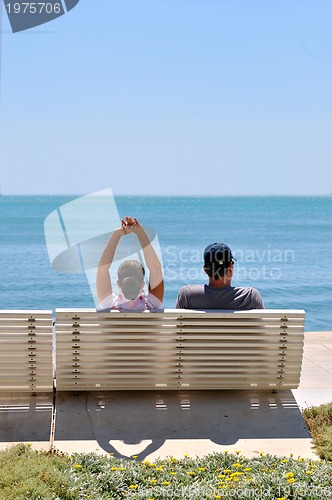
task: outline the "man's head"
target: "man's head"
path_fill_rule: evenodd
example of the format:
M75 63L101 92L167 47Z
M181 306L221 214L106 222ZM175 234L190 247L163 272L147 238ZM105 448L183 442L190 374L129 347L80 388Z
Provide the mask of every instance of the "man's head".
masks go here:
M125 298L132 300L136 298L140 291L144 286L144 280L145 270L141 263L135 260L127 260L120 265L118 269L118 285L121 289Z
M224 281L227 277L227 272L232 269L233 264L236 259L234 257L229 246L223 243L213 243L206 247L204 251L204 269L209 278L216 281L220 279ZM232 275L229 278L231 279Z

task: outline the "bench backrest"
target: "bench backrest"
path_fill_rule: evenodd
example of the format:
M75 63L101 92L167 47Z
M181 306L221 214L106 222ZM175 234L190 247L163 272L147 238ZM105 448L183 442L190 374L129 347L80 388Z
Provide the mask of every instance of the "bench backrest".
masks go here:
M30 310L26 311L20 310L0 310L0 391L5 392L28 392L32 393L41 392L53 392L52 342L52 310L46 311Z
M115 311L107 313L98 313L92 309L57 309L56 314L56 370L57 390L111 390L238 389L261 389L296 388L299 383L303 349L305 312L301 310L261 310L225 312L178 310L165 310L161 312L127 313Z

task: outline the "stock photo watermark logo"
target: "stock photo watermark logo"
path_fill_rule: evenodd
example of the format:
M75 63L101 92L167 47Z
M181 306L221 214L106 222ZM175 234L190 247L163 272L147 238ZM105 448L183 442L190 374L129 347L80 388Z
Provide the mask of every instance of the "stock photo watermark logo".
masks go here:
M13 33L23 31L49 22L63 15L73 9L79 2L79 0L49 0L45 2L30 2L19 0L20 1L3 0L5 7Z
M49 259L53 269L59 273L70 274L85 274L88 282L95 305L98 307L98 300L96 290L96 277L99 260L106 245L113 231L121 225L121 218L111 189L107 189L77 198L59 207L48 215L44 222L44 233ZM113 263L118 265L111 266L110 273L114 284L117 279L117 266L127 259L138 260L143 266L144 260L143 250L134 234L128 234L125 238L120 240L116 248ZM144 226L145 231L159 258L162 263L161 251L157 235L153 228Z
M331 498L332 492L330 488L318 485L309 485L305 484L288 486L286 485L279 485L274 488L261 486L261 487L240 486L221 489L211 485L194 484L181 486L177 485L174 489L170 485L166 486L158 485L150 488L138 487L130 489L130 486L124 486L119 490L128 498L133 497L137 499L159 498L168 499L181 499L214 498L239 500L242 499L263 500L267 498L285 499L290 498L322 499Z
M244 280L257 281L270 279L271 280L278 280L282 278L282 274L286 264L295 263L295 252L291 249L282 249L274 248L269 245L263 250L252 249L243 250L235 250L234 253L236 260L234 268L234 278L237 280ZM164 265L165 279L177 281L183 281L206 280L206 275L203 266L203 253L201 249L197 249L179 248L174 245L169 245L164 252Z

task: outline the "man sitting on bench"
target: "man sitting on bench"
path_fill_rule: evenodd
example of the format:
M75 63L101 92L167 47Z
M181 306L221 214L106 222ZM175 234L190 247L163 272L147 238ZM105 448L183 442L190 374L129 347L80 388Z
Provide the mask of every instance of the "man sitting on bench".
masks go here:
M209 283L204 285L187 285L181 288L177 297L176 308L187 309L205 309L228 310L239 310L262 309L264 308L263 300L258 290L252 287L237 287L231 286L234 270L234 261L236 260L233 256L229 246L223 243L213 243L205 248L204 253L204 270L209 279Z

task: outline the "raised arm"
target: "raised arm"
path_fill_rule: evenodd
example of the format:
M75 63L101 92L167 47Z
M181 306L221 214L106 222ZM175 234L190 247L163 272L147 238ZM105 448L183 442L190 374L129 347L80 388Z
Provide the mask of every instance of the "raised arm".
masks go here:
M156 297L162 302L164 295L164 281L161 263L151 243L149 238L144 229L139 223L137 219L135 218L126 217L126 219L122 221L125 232L134 232L138 239L142 248L146 265L149 270L149 283L148 288L150 293Z
M104 299L110 295L113 292L109 270L113 260L116 248L120 239L125 233L123 226L114 230L101 256L98 266L96 280L96 286L99 303Z

